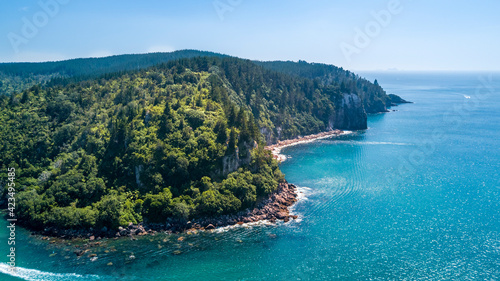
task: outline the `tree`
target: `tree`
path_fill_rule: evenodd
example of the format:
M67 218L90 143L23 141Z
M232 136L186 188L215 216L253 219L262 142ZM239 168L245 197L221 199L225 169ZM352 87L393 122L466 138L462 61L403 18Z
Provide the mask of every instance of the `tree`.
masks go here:
M230 155L234 153L236 149L238 135L234 127L232 127L230 132L228 145L227 146L226 155Z
M252 174L248 171L244 172L241 170L240 170L229 175L228 178L223 181L222 184L221 190L226 192L228 194L232 194L240 200L242 208L247 208L253 206L255 203L257 198L256 195L256 187L252 183Z
M227 126L226 122L222 120L218 120L214 128L214 131L217 136L216 141L216 142L221 144L225 144L227 140Z
M113 193L105 196L98 202L95 204L95 208L98 212L97 219L97 223L101 226L105 226L112 229L116 229L120 224L120 216L122 215L123 207L122 203L117 193Z
M241 208L241 202L231 193L223 195L216 190L207 190L200 195L199 201L197 210L199 215L211 216L215 216L235 212Z
M153 222L161 222L171 214L172 200L172 194L168 188L165 188L163 191L155 195L151 194L147 194L144 201L143 207L145 211L144 216Z
M174 126L175 121L174 117L175 117L174 113L170 105L171 104L167 102L164 109L163 113L160 118L159 130L158 131L158 136L162 139L166 138L167 134L168 134L174 130Z

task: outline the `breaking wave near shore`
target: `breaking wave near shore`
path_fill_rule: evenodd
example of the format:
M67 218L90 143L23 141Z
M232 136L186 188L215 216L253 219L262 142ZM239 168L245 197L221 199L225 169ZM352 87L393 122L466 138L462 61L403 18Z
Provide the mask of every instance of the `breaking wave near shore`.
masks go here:
M55 281L90 280L110 280L109 278L105 278L97 275L83 275L72 273L58 273L46 272L34 269L30 269L21 267L16 267L12 272L9 265L5 263L0 263L0 272L4 274L30 281Z

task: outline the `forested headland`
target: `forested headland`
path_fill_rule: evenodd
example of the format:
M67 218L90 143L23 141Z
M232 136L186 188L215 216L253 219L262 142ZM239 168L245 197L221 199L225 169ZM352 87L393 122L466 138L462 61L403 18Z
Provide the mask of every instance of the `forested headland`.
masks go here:
M151 66L151 60L134 69L134 61L123 62L119 71L102 60L95 68L100 75L91 75L81 68L78 76L68 71L79 64L69 63L63 76L54 72L53 65L37 65L29 75L16 71L15 65L9 65L10 72L2 72L4 90L0 96L0 155L2 198L7 197L6 172L8 167L16 168L16 215L20 222L31 229L38 230L48 227L67 229L107 228L114 229L129 223L163 223L168 217L183 221L204 217L214 217L251 209L275 191L284 178L277 163L263 146L277 141L332 129L366 129L366 108L383 108L392 105L391 100L377 83L370 82L337 68L318 71L317 67L288 62L262 63L219 55L211 56L195 56L191 52L187 58L178 58L178 54L164 63Z

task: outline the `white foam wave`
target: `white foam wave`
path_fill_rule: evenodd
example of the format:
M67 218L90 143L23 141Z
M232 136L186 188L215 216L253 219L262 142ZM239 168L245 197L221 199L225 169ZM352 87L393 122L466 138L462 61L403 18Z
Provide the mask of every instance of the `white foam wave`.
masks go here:
M81 275L74 273L58 273L44 272L39 270L33 269L29 269L20 267L16 267L11 272L11 267L5 263L0 263L0 272L8 275L30 281L53 281L90 280L98 280L101 278L97 275Z
M297 202L291 206L289 208L289 213L292 215L297 215L298 217L299 218L290 221L290 222L299 223L302 221L303 215L304 214L300 214L296 211L296 207L299 202L305 201L309 200L308 196L314 191L309 187L301 186L296 185L297 197Z
M209 230L216 233L221 233L226 232L232 229L241 228L252 228L257 226L272 225L273 225L270 221L266 220L261 220L256 222L252 222L241 224L237 224L223 227L219 227L213 230Z
M297 194L297 200L300 201L304 200L308 200L308 195L311 194L312 190L311 188L303 186L297 186L296 184ZM292 207L295 206L294 204Z

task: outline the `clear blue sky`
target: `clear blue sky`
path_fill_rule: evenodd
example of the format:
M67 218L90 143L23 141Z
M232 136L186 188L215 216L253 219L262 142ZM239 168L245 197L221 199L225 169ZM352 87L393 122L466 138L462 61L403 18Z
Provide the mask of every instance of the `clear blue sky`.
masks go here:
M21 61L42 61L106 55L187 49L196 49L214 51L250 59L271 60L301 60L334 64L352 70L384 70L389 69L412 70L500 70L500 0L473 1L463 0L420 1L402 0L356 0L344 1L322 0L309 1L285 0L217 0L147 1L123 0L119 1L103 0L16 0L0 2L0 62ZM377 20L373 12L390 14L390 19ZM56 8L50 4L47 12L39 3L58 3Z

